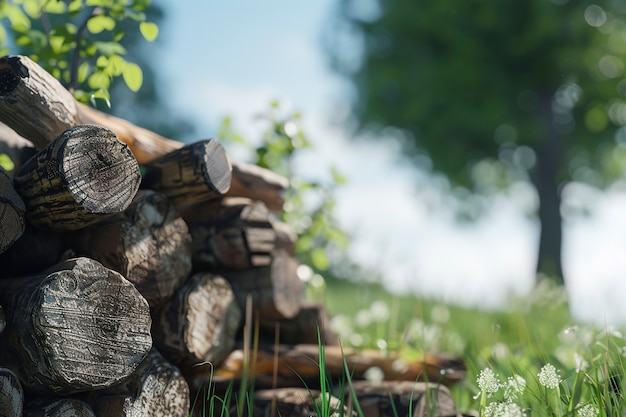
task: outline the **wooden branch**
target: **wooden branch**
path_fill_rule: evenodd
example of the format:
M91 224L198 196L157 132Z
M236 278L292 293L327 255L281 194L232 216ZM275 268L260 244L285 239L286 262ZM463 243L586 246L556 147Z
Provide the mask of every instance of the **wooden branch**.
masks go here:
M244 309L248 293L252 296L254 309L262 317L269 319L286 319L294 317L299 311L304 291L304 285L297 275L298 261L282 249L277 249L272 252L272 265L241 270L225 269L220 272L230 283L241 308Z
M75 232L70 236L71 246L78 255L89 257L118 272L134 284L139 291L146 299L151 307L157 306L168 300L186 280L191 272L191 238L187 224L179 215L169 200L163 194L141 189L127 210L101 223Z
M88 400L98 417L131 417L152 416L185 417L189 416L190 402L189 386L178 368L165 360L158 351L152 349L144 360L131 376L122 383L104 390L95 391L89 395Z
M24 395L22 386L17 376L10 370L6 368L0 368L0 416L22 416L24 401Z
M241 312L234 298L231 287L224 278L208 273L199 273L192 276L188 282L160 309L153 316L152 334L156 348L168 359L185 371L192 368L206 371L207 367L219 364L232 350L241 319Z
M43 401L38 401L33 404L28 404L26 409L24 412L24 417L96 417L96 415L89 404L81 400L72 398L64 398L60 399L50 399Z
M40 66L27 57L23 56L5 56L0 59L0 120L12 128L20 135L32 142L38 148L43 148L62 132L80 123L75 100L71 94L53 77Z
M195 270L207 270L221 268L243 269L253 267L266 266L271 263L271 253L275 246L276 234L272 226L267 208L261 201L254 202L250 199L237 197L227 197L225 198L179 207L179 211L189 226L192 238L192 246L193 262Z
M230 189L232 174L232 167L224 149L216 140L207 140L194 143L175 150L145 165L146 172L142 184L143 188L149 188L161 192L166 195L177 205L202 201L222 196Z
M126 143L140 164L146 164L184 146L181 143L135 125L123 119L115 117L76 102L68 91L63 88L49 73L26 57L22 56L0 58L0 81L4 80L0 89L0 120L40 148L45 146L68 128L80 124L94 124L106 127L114 132L122 142ZM283 199L280 194L288 185L288 180L268 170L247 163L233 163L233 176L229 195L246 197L264 202L270 210L278 211L282 210ZM57 101L50 101L51 96ZM35 100L30 97L41 98Z
M0 280L0 301L7 316L7 327L0 337L0 363L14 371L25 386L33 391L44 393L56 392L69 393L104 388L120 382L132 373L150 349L152 342L150 334L150 316L148 304L131 283L115 272L88 258L78 258L61 263L50 271L34 277L10 280Z
M344 374L344 359L354 380L365 379L365 372L372 367L380 368L384 375L384 380L405 381L428 381L439 384L452 385L462 380L465 374L465 364L460 359L446 355L426 353L422 358L412 361L405 361L396 354L383 355L380 351L371 351L359 352L353 349L336 346L324 346L324 357L327 374L338 376ZM280 381L294 382L301 378L307 381L319 381L319 344L301 344L299 345L278 345L278 365L274 360L276 349L274 345L262 345L255 354L256 368L248 370L250 375L256 375L258 385L267 386L276 366ZM212 376L214 382L228 381L243 376L244 358L241 348L232 352ZM194 385L201 385L204 376L197 372L192 379Z
M23 165L15 177L16 188L26 204L27 218L35 225L53 230L76 230L101 221L108 216L126 209L137 192L141 178L137 162L127 147L119 141L110 130L95 125L82 125L67 130Z
M23 233L25 229L25 204L14 188L13 183L11 178L4 169L0 168L0 253L4 252L12 245L16 242Z

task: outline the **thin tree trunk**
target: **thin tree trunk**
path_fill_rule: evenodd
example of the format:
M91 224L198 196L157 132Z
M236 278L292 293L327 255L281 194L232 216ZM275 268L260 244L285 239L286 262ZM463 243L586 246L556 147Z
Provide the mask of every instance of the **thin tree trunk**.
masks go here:
M537 159L536 168L532 180L537 190L539 199L539 208L540 234L537 264L537 284L544 279L551 280L560 285L565 284L562 266L562 219L560 211L561 199L559 185L557 176L562 157L562 134L555 129L553 120L552 103L552 94L544 94L541 99L541 117L543 118L544 134L540 139L535 149Z

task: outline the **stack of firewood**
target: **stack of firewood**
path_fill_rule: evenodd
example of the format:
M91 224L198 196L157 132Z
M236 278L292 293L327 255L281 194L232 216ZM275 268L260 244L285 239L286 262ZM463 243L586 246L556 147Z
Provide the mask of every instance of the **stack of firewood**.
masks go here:
M387 415L392 409L412 409L417 416L427 415L434 404L441 416L458 415L446 386L463 378L463 363L441 355L431 355L410 364L394 358L342 350L337 339L327 327L328 318L322 306L305 304L294 248L297 236L289 226L276 220L283 204L281 193L289 184L286 179L256 166L232 162L217 140L203 140L186 146L80 104L48 73L25 56L0 57L0 152L9 155L16 168L0 171L0 416L185 416L190 414L191 401L199 398L193 410L201 410L208 385L214 390L255 379L253 414L309 416L316 398L315 384L319 384L319 333L323 341L326 367L337 376L347 367L357 381L372 367L380 368L389 382L376 385L361 380L352 385L366 415Z

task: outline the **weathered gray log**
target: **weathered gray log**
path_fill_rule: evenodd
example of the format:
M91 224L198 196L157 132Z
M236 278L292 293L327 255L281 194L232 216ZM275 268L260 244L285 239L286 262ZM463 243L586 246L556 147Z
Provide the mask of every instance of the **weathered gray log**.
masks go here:
M7 417L21 417L22 415L24 404L24 395L22 386L19 381L17 376L10 370L6 368L0 368L0 416Z
M250 199L229 197L190 205L180 208L181 214L189 226L192 238L192 249L194 269L201 270L224 268L244 269L252 267L265 266L271 264L271 253L275 246L276 236L266 206L260 201L254 202Z
M276 330L276 326L278 326L279 343L284 344L316 344L320 342L325 345L339 345L339 338L330 328L330 317L324 306L319 304L314 304L305 302L301 305L300 310L297 315L290 319L276 320L270 320L263 317L260 318L261 340L271 344L275 340ZM318 331L321 338L321 340L318 340Z
M127 417L150 416L184 417L189 416L190 401L189 386L178 368L171 364L156 350L152 349L142 363L129 378L122 383L105 390L95 391L89 395L89 401L98 417Z
M272 223L274 229L276 233L276 245L277 249L283 249L291 256L295 256L295 248L298 237L292 227L286 223L275 220Z
M189 144L145 165L145 173L142 185L143 188L149 188L161 192L166 195L177 205L202 201L223 196L230 187L232 174L232 168L225 150L216 140L210 139Z
M292 318L299 312L304 292L304 284L297 275L298 261L283 249L277 249L272 252L272 260L271 265L240 270L228 269L221 270L221 274L230 282L240 307L244 310L248 293L252 296L254 310L263 318L276 320Z
M16 191L13 185L12 179L4 169L0 167L0 253L5 251L18 240L23 233L25 228L25 205L23 201Z
M24 233L17 241L4 252L0 254L0 278L14 277L31 275L50 267L59 262L62 258L66 249L64 233L44 230L35 227L27 221Z
M89 404L81 400L73 398L63 398L61 399L50 399L46 401L37 401L32 404L28 404L24 412L24 417L96 417L96 415Z
M0 280L0 303L4 307L8 325L0 336L0 364L13 370L20 378L24 386L36 392L45 393L55 392L68 393L104 388L120 382L133 372L150 349L152 342L150 334L151 319L148 304L131 283L119 274L88 258L79 258L63 262L46 273L32 277L10 280Z
M185 285L179 289L172 299L153 315L152 334L156 348L168 359L185 371L191 367L200 372L208 366L219 364L232 350L241 319L241 311L238 306L231 288L227 281L222 277L208 273L198 273L193 275Z
M92 125L82 125L67 130L23 165L15 177L16 188L26 204L27 218L35 225L53 230L76 230L98 222L111 215L127 209L138 189L141 177L137 162L126 145L120 142L110 130Z
M289 185L289 181L285 178L269 170L263 168L256 165L243 163L233 163L233 179L227 195L232 196L246 197L255 200L263 201L268 208L273 211L282 211L284 203L284 199L282 196L283 191L287 189Z
M429 417L433 416L444 417L455 417L460 416L455 403L448 388L440 384L420 382L402 381L383 381L379 382L361 381L353 381L352 386L364 415L370 417L392 417L398 415L416 417ZM350 396L349 388L346 388L346 396Z
M87 256L100 262L105 266L119 272L136 286L139 291L146 299L151 307L155 307L171 297L189 276L191 269L191 237L186 223L179 215L167 197L162 194L146 190L140 190L130 206L124 212L91 227L75 232L70 239L72 248L81 256Z
M0 120L39 148L43 148L63 131L81 123L73 96L53 77L29 58L24 56L5 56L0 59Z

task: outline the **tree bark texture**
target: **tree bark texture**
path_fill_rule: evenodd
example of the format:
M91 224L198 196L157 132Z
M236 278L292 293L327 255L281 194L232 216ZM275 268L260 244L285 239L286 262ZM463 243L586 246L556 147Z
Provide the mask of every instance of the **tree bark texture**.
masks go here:
M188 227L169 200L163 194L141 189L130 206L124 212L91 227L75 232L70 239L72 248L81 256L87 256L100 262L105 266L119 272L136 286L139 291L146 299L151 307L157 306L168 300L188 278L191 271L191 238Z
M137 191L141 180L138 164L127 146L121 143L109 129L91 125L82 125L67 130L23 165L15 178L16 188L26 203L27 217L34 225L53 230L75 230L97 223L112 214L122 211L128 207Z
M111 388L91 393L89 397L89 401L98 417L127 417L150 416L184 417L189 416L190 402L189 387L180 370L169 362L156 350L152 349L144 360L130 377L122 383Z
M204 369L210 364L217 365L232 351L240 323L241 313L229 284L223 277L207 273L197 273L161 308L153 316L152 334L156 348L168 359L185 371L191 368L199 370Z
M223 196L230 187L232 174L232 167L225 150L216 140L205 140L188 145L173 151L168 154L145 165L146 173L142 184L143 188L149 188L167 195L176 205L201 201Z
M6 368L0 368L0 416L12 417L14 416L18 417L22 416L24 404L24 395L22 386L17 376L10 370Z
M228 269L221 270L221 274L230 282L241 309L244 311L248 294L252 297L254 310L264 319L273 319L277 320L293 318L299 311L304 292L304 285L297 275L298 261L283 249L277 249L273 251L271 265L240 270Z
M274 248L276 240L276 234L273 228L267 208L261 201L254 201L244 198L237 198L229 197L186 206L179 211L189 226L192 238L192 248L194 269L201 270L224 268L244 269L252 267L265 266L271 264L271 253Z
M24 413L24 417L96 417L96 415L88 403L78 399L68 398L63 398L61 399L52 399L36 404L28 405Z
M6 171L0 167L0 253L4 252L12 245L16 242L23 233L25 229L25 204L14 188L12 180Z
M562 234L561 199L558 174L561 164L563 151L562 134L555 129L553 116L552 105L553 96L545 93L541 98L541 109L544 129L543 134L535 148L536 158L536 171L531 178L538 192L539 204L540 237L537 264L538 279L546 278L554 281L560 285L564 284L564 277L562 265Z
M148 304L131 283L117 273L88 258L78 258L63 262L45 274L28 278L0 281L0 303L4 306L7 317L7 327L0 337L0 363L17 373L25 387L37 392L48 393L52 392L69 393L104 388L120 382L132 373L150 349L152 342L150 334L151 319Z
M269 170L263 168L256 165L243 163L233 164L233 177L230 189L226 195L244 197L256 200L263 201L270 210L278 212L282 211L284 203L282 192L289 187L289 181L285 178Z
M71 94L53 77L40 66L27 57L23 56L5 56L0 59L0 120L14 130L20 135L33 143L38 148L43 148L57 137L62 132L80 123L75 100Z

